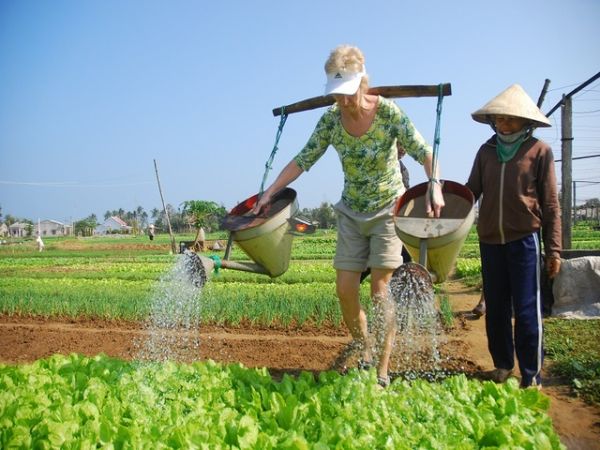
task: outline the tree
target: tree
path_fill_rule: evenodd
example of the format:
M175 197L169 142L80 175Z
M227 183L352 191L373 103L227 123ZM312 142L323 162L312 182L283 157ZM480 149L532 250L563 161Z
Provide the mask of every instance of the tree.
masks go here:
M334 228L336 224L336 219L335 212L332 205L324 201L318 208L310 209L312 208L305 208L300 211L300 216L316 224L318 228L328 229L329 228Z
M98 224L96 214L92 214L86 218L81 220L74 223L74 231L76 235L81 236L92 236L94 231Z
M138 226L141 229L145 228L146 222L147 214L142 206L138 206L135 211L135 216L137 220Z
M213 228L218 228L220 222L225 216L227 212L224 207L219 205L212 201L194 200L182 202L183 210L182 212L184 216L188 216L189 220L197 230L194 245L198 243L201 231L201 228L205 228L209 231Z
M8 213L5 217L5 224L8 226L12 225L12 224L17 222L18 221L17 218L16 218L9 214Z
M148 224L148 213L145 211L143 211L141 215L141 224L142 228L146 228Z
M317 221L319 225L319 228L326 228L324 229L335 227L336 223L336 216L333 207L330 203L324 202L313 212L313 220Z
M180 232L185 230L185 223L182 218L182 214L181 214L170 204L166 204L165 208L166 208L169 218L173 232ZM163 230L168 232L168 225L166 216L163 210L158 211L154 221L155 229Z
M600 207L600 199L596 198L591 198L593 199L588 199L583 205L583 207L589 208Z

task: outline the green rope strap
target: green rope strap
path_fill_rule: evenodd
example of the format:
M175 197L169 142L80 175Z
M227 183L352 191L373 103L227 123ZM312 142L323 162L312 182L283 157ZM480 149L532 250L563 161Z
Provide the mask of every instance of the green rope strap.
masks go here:
M433 206L433 184L436 183L440 184L440 180L436 178L438 157L440 140L440 128L442 107L443 95L443 85L439 83L438 88L438 99L436 111L436 122L432 155L432 168L431 177L429 181L431 185L429 191L430 200Z
M285 123L287 119L287 113L285 113L285 105L281 109L280 121L278 129L276 135L275 143L271 153L265 165L265 170L259 192L259 197L261 197L264 191L264 186L269 172L272 168L272 163L276 153L278 149L278 143L280 139Z
M214 272L217 276L219 272L219 270L222 266L221 258L217 255L210 255L209 258L213 260L215 264L214 265Z
M436 123L435 130L433 147L432 164L432 177L433 181L440 181L435 178L437 171L437 166L439 149L440 139L440 129L442 108L443 96L443 84L438 84L438 99L436 111Z

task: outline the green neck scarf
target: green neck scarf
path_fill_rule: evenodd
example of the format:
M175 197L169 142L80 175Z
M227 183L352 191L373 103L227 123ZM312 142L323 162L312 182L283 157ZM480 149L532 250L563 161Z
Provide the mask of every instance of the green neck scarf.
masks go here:
M496 150L499 162L504 163L511 160L519 149L523 142L530 137L529 128L525 128L515 133L507 135L496 134L496 144L497 142Z

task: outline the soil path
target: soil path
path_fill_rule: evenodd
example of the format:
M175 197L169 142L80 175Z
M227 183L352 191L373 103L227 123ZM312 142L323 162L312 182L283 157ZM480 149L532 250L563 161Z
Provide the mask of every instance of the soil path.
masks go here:
M285 373L296 374L303 370L316 372L333 369L342 370L355 364L355 356L348 352L350 337L344 329L323 326L317 327L306 326L290 330L272 328L262 329L249 326L234 327L203 327L196 335L200 343L200 347L182 356L183 360L211 359L225 363L239 362L248 367L267 367L276 378ZM124 359L133 359L139 352L139 343L144 341L149 332L143 324L113 321L31 318L0 316L0 363L26 363L58 353L68 354L74 352L92 356L101 353ZM480 293L459 283L447 282L445 287L457 319L455 327L439 342L445 371L461 372L476 378L481 372L492 368L488 351L483 319L473 320L469 312L477 302ZM545 375L543 392L551 398L550 415L563 443L570 449L600 449L600 409L587 405L570 394L569 389L562 381Z

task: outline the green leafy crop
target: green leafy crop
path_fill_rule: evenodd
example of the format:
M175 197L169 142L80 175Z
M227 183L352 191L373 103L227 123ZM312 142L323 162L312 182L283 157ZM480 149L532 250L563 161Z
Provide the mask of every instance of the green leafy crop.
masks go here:
M549 399L535 389L520 389L514 379L503 385L470 380L461 375L437 383L396 381L386 390L377 385L375 372L352 370L344 376L336 372L323 372L317 377L305 371L295 378L286 375L279 383L273 380L266 369L248 369L238 364L226 366L209 361L186 364L167 363L155 364L126 362L101 355L91 358L73 354L69 356L57 355L25 365L0 365L0 448L87 448L284 449L410 449L414 448L449 449L504 448L542 449L563 448L547 414Z

